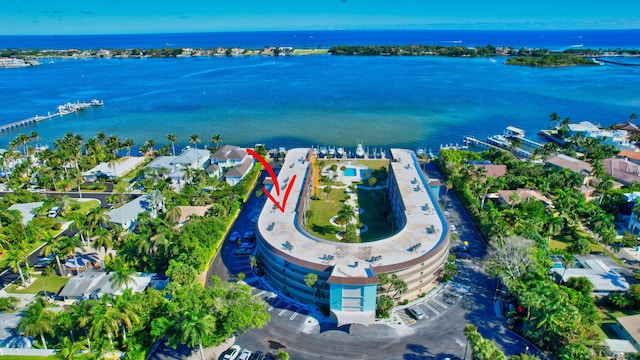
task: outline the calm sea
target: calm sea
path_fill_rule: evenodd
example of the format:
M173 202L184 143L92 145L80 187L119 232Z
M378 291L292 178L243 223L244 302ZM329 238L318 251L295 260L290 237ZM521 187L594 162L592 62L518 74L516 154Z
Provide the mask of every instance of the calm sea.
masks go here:
M502 65L504 57L493 62L486 58L464 59L433 57L355 57L323 55L286 57L221 57L161 59L113 59L47 60L39 67L0 70L0 124L55 111L57 105L71 101L104 100L105 106L44 121L36 125L0 134L0 148L19 133L36 130L47 144L69 131L89 138L99 131L133 139L138 145L152 138L159 144L166 143L166 133L176 133L182 146L187 145L189 134L198 133L204 144L215 134L220 134L226 143L249 146L264 142L268 147L325 145L352 147L359 141L370 147L432 148L435 152L441 144L461 143L464 134L481 138L502 132L508 124L524 129L533 140L539 130L549 126L548 114L555 112L576 122L587 120L605 125L628 120L630 113L640 113L640 94L637 90L640 68L613 65L544 69ZM270 45L314 48L342 44L456 43L469 46L486 44L537 47L557 49L580 45L593 48L640 48L640 30L622 31L489 32L485 31L351 31L92 36L0 37L0 48L56 48L203 47L234 46L254 48Z

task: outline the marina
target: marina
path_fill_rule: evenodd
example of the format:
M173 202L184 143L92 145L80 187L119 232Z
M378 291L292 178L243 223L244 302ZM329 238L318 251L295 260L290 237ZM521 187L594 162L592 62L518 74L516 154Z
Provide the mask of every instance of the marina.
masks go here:
M67 114L80 112L90 107L105 105L102 100L93 99L89 102L66 103L58 106L56 113L49 113L45 116L36 115L33 117L22 120L9 123L0 126L0 133L11 131L23 127L35 124L35 123L59 116L62 116Z

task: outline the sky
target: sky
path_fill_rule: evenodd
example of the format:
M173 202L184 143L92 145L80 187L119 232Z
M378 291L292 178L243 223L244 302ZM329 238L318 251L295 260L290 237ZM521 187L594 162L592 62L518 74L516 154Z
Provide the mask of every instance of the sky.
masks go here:
M640 29L640 0L541 0L529 1L507 0L275 0L179 0L175 1L155 0L38 0L16 1L5 0L0 2L0 35L103 34L189 32L288 30L422 29L437 29L534 30L543 29L574 30L593 29Z

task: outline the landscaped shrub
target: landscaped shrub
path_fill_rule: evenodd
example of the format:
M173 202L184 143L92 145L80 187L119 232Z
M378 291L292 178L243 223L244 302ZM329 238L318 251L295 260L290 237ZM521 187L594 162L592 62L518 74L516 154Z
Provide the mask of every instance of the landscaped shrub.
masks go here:
M55 222L52 226L51 228L56 231L61 229L62 228L62 224L58 222Z

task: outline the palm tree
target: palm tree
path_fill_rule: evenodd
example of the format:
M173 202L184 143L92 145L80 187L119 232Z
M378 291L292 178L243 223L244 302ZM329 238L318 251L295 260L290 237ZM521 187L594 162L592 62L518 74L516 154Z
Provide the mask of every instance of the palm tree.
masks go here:
M174 133L170 133L166 135L167 140L171 142L172 146L172 153L175 157L176 154L175 147L175 145L177 141L177 135L173 134Z
M76 274L78 271L78 263L76 253L76 248L84 249L82 243L77 236L70 238L63 238L61 243L58 249L60 255L67 256L73 256L74 260L74 264L76 265Z
M120 323L120 319L119 312L112 307L102 303L101 303L91 308L91 317L90 336L94 338L103 338L106 334L110 344L113 344L113 338L118 334Z
M24 310L22 312L23 316L18 326L18 330L28 336L40 336L42 344L45 350L48 348L43 334L52 334L55 315L52 311L45 309L46 303L37 301L30 305Z
M135 280L133 276L134 270L129 267L128 264L124 263L120 266L119 266L111 272L111 276L109 282L115 287L119 289L126 288L131 284L136 284Z
M199 135L195 134L191 134L189 138L189 143L192 143L197 150L197 144L201 142Z
M15 249L9 250L7 256L7 260L8 264L12 269L13 271L18 272L20 278L23 286L27 286L27 282L22 271L22 263L25 262L28 254L27 253L25 246L21 246Z
M351 220L355 219L355 214L354 209L350 205L344 204L337 214L337 219L339 223L343 225L345 230L346 230L346 226Z
M209 338L214 334L216 327L215 328L216 320L211 314L202 315L186 311L180 322L180 329L182 333L180 340L190 347L193 347L197 344L200 350L201 360L204 360L204 356L202 343L204 338Z
M64 360L70 360L81 359L85 358L82 352L88 349L86 345L85 346L85 341L81 341L75 342L71 339L65 336L57 346L57 358Z
M63 271L59 257L60 251L60 247L64 242L65 236L60 237L57 241L49 234L45 239L46 243L43 247L40 253L43 257L44 256L54 255L58 266L60 276L64 276L65 274Z
M131 149L135 144L133 140L129 138L127 138L123 140L121 145L127 149L127 157L130 157L131 155Z
M211 143L213 143L215 148L217 149L218 147L218 143L219 143L224 140L223 139L219 134L214 134L211 139Z
M167 209L167 210L165 214L165 219L173 224L175 224L179 221L182 214L181 209L180 207L176 206L172 206Z
M90 233L96 232L98 228L103 228L108 225L110 220L110 216L106 212L108 211L101 207L96 207L89 212L86 217L86 220Z
M138 324L141 320L138 314L143 311L142 304L133 297L131 290L126 289L121 296L110 297L106 298L107 304L117 311L122 333L122 338L125 342L127 338L127 330L131 331L134 324Z
M310 288L312 291L314 306L315 308L315 291L314 286L316 285L318 278L317 274L313 273L308 273L305 277L304 281L306 286Z

